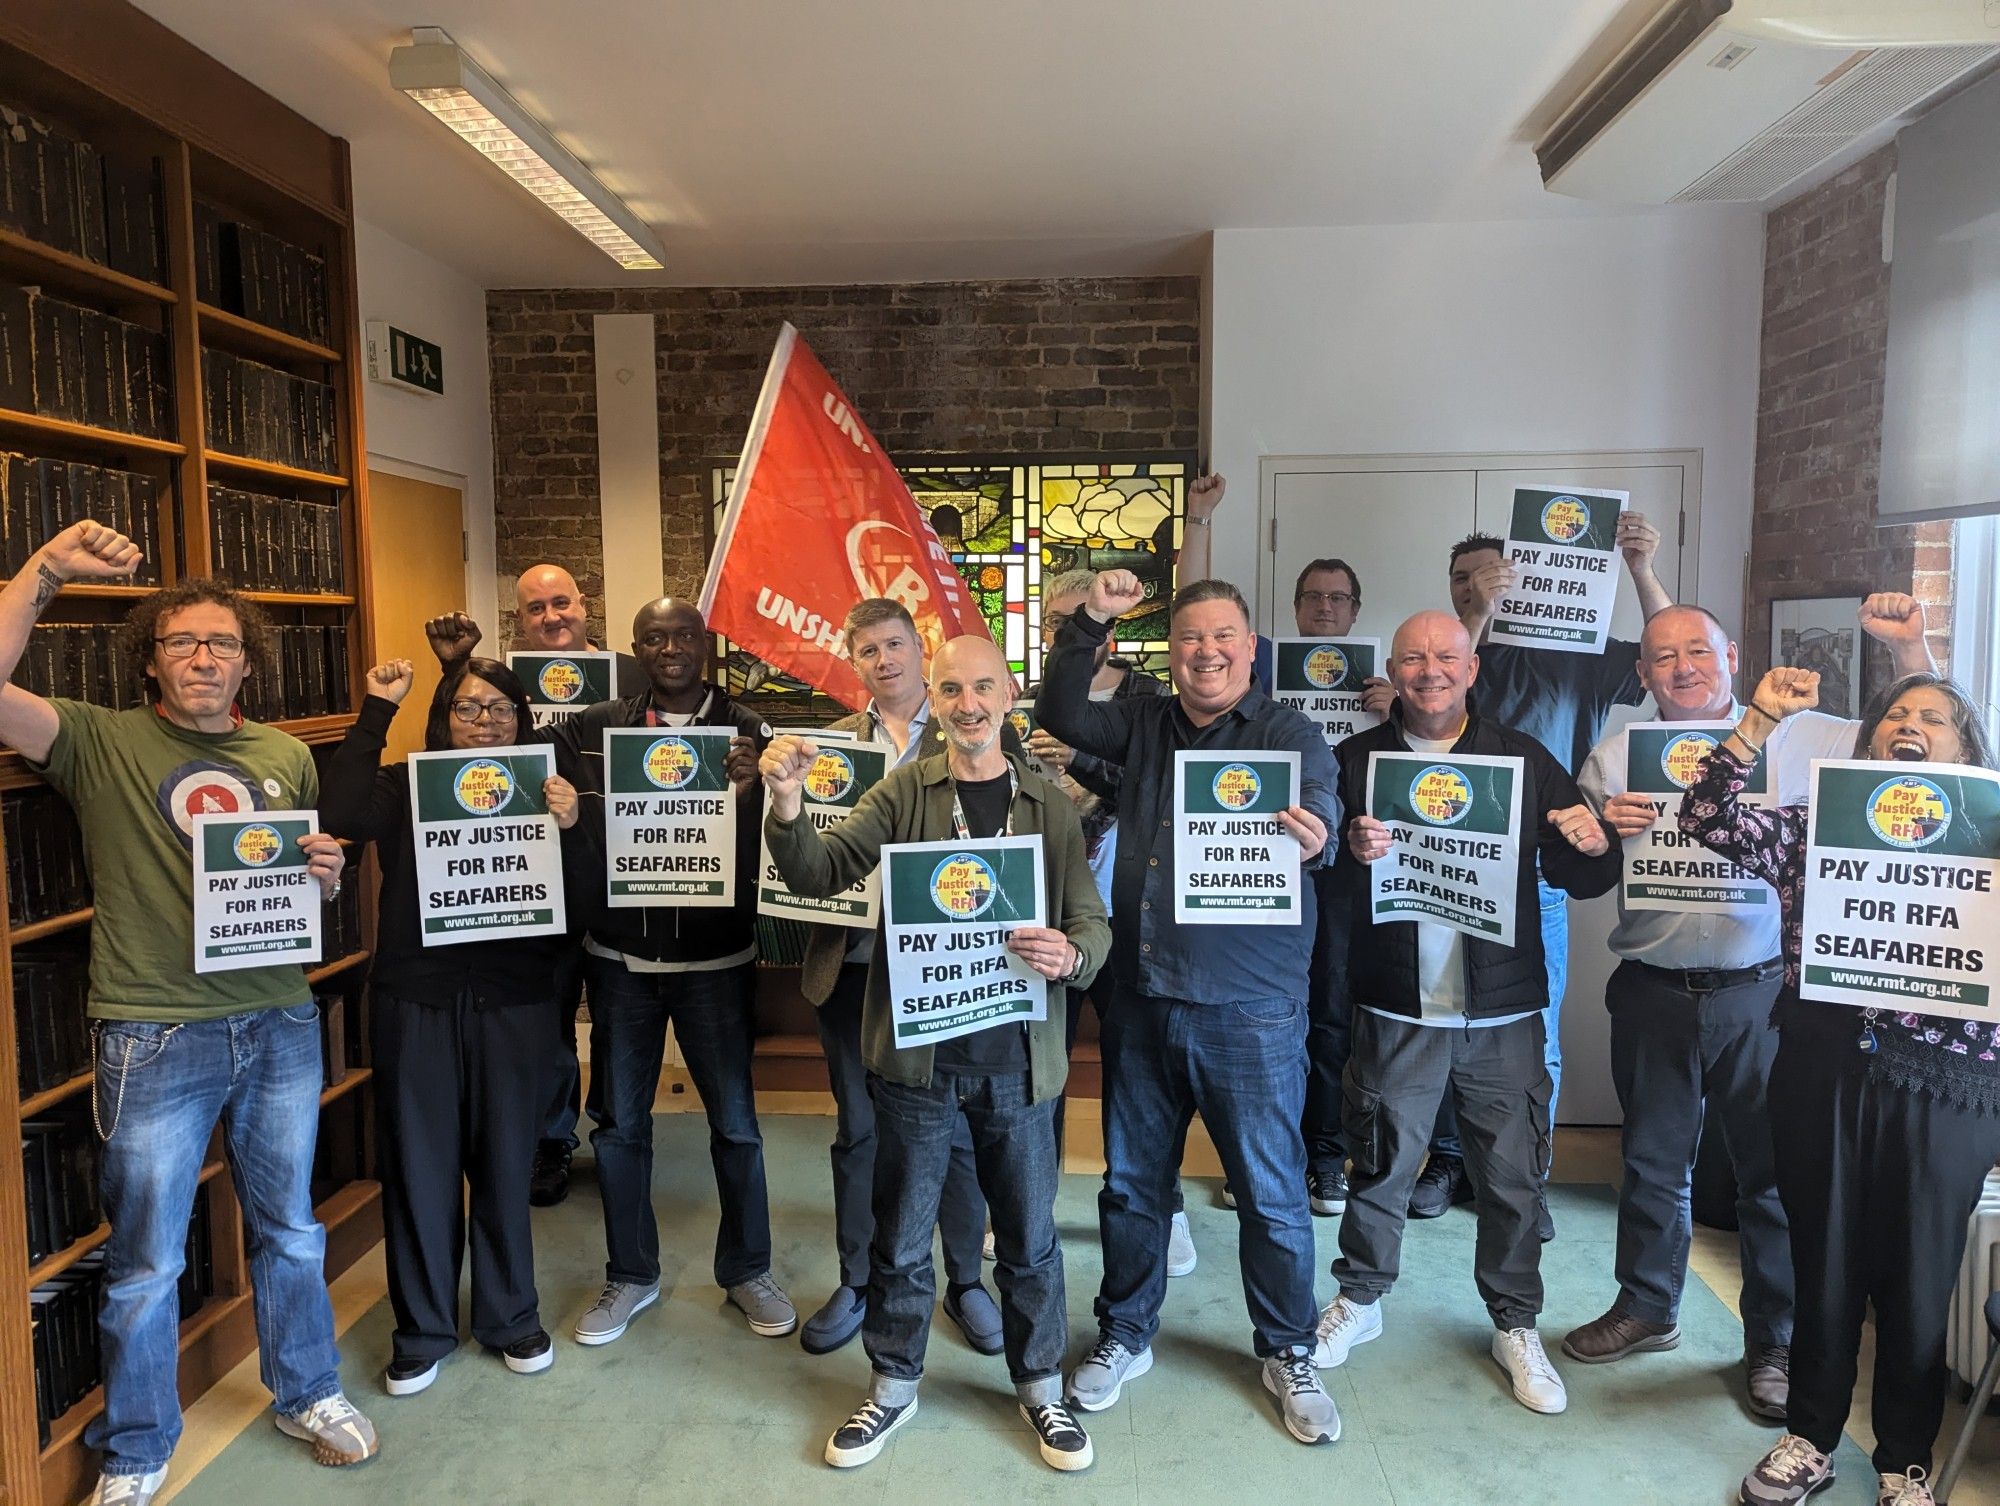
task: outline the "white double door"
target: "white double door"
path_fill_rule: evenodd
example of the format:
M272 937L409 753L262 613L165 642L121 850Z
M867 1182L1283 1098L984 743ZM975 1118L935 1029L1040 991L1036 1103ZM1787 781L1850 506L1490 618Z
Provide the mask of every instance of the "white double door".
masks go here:
M1400 623L1420 609L1450 609L1448 561L1452 543L1475 531L1504 537L1516 486L1553 486L1628 491L1632 508L1648 516L1664 537L1655 568L1668 593L1681 600L1682 559L1696 559L1700 457L1687 452L1634 455L1463 457L1270 457L1264 463L1260 492L1262 633L1294 633L1291 597L1297 573L1310 559L1333 556L1349 562L1358 574L1363 604L1354 632L1389 640ZM1569 969L1562 1023L1564 1067L1558 1117L1568 1124L1616 1124L1622 1119L1611 1082L1604 986L1615 961L1606 942L1617 915L1612 895L1571 904ZM1628 579L1621 584L1613 635L1637 640L1643 621ZM1645 707L1613 722L1652 715Z

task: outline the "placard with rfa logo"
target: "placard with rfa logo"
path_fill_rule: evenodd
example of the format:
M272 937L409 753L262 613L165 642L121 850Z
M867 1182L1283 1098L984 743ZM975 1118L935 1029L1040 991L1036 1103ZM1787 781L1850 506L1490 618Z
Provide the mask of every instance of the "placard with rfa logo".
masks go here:
M539 744L472 751L413 752L409 758L421 934L426 947L492 938L563 934L566 928L559 832L542 793L554 771L552 746Z
M195 867L193 884L194 964L199 974L287 963L311 963L320 959L323 909L320 886L310 873L299 839L319 829L317 814L310 811L267 811L250 815L208 814L194 816Z
M802 783L802 814L822 833L850 816L862 796L885 776L891 751L887 746L855 741L850 734L810 728L779 729L776 735L810 738L818 747L818 754ZM878 919L880 900L879 867L839 895L820 898L797 896L784 884L765 840L761 848L757 906L759 914L872 929Z
M1023 762L1030 771L1046 779L1054 780L1059 777L1059 771L1052 768L1028 751L1027 744L1029 738L1039 725L1034 713L1034 697L1019 698L1008 713L1008 719L1021 742Z
M1991 977L2000 940L2000 774L1963 765L1842 760L1814 762L1804 899L1800 992L1805 999L1987 1021L2000 1015Z
M1515 489L1507 542L1507 557L1518 565L1519 583L1499 603L1489 635L1490 643L1523 645L1572 652L1602 654L1609 640L1611 620L1617 597L1620 564L1616 543L1617 518L1629 500L1629 492L1522 487Z
M661 904L726 907L733 904L738 799L724 769L734 732L728 727L604 728L606 901L613 908Z
M1623 903L1627 909L1744 916L1775 913L1777 897L1769 885L1680 832L1677 822L1683 791L1696 780L1706 759L1733 729L1733 723L1634 723L1627 727L1627 793L1646 796L1655 811L1655 823L1643 833L1623 842ZM1747 805L1768 807L1774 803L1768 783L1771 758L1758 759L1740 798Z
M1379 725L1383 719L1361 707L1365 679L1381 674L1382 650L1379 638L1283 638L1274 639L1273 698L1300 711L1319 728L1329 747L1355 733Z
M886 905L885 926L894 1043L900 1048L929 1045L996 1026L1046 1019L1048 981L1005 947L1006 934L1020 926L1045 926L1043 859L1040 835L953 842L890 844L881 849Z
M569 719L585 707L611 699L615 680L615 655L607 651L590 650L565 653L513 652L507 655L507 664L522 680L537 728Z
M1246 750L1223 753L1180 751L1175 754L1175 918L1183 924L1299 924L1301 916L1301 858L1298 840L1278 824L1275 814L1297 804L1301 764L1297 752Z
M1375 923L1409 920L1430 921L1507 946L1514 945L1524 762L1520 757L1454 754L1434 755L1375 751L1369 756L1367 812L1390 828L1391 846L1387 854L1370 865L1370 914Z

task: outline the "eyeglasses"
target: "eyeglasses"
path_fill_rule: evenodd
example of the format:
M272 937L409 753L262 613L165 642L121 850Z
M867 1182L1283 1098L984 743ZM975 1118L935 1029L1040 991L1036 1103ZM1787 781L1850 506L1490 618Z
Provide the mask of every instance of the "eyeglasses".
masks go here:
M206 647L215 660L236 660L244 654L245 644L241 638L225 635L204 638L188 633L178 633L162 637L156 636L151 640L170 659L190 659L201 647Z
M1073 614L1065 613L1045 613L1042 618L1041 630L1045 636L1052 636L1066 626L1072 619Z
M458 721L467 724L476 724L482 717L496 725L510 725L517 720L516 706L509 700L480 701L468 699L456 699L449 703L450 714Z
M1308 591L1299 592L1297 600L1299 605L1314 607L1342 607L1358 605L1360 601L1355 594L1343 591L1335 592Z

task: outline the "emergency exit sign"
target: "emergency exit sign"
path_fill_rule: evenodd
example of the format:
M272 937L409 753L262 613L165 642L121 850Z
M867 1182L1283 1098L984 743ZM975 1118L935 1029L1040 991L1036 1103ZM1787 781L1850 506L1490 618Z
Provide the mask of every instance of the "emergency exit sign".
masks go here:
M367 325L367 350L368 372L371 379L430 395L442 395L444 390L441 346L382 321L370 321Z

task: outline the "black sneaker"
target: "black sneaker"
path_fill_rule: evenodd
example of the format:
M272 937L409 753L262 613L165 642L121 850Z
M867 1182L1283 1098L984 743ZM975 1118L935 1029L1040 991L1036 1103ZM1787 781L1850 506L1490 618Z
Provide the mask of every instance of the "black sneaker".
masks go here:
M1333 1217L1344 1214L1349 1194L1348 1180L1342 1168L1334 1167L1308 1172L1307 1186L1311 1211L1316 1216Z
M1019 1411L1038 1436L1041 1459L1052 1468L1064 1472L1081 1471L1092 1466L1094 1456L1091 1441L1068 1407L1058 1401L1039 1405L1020 1404Z
M534 1333L507 1346L501 1352L509 1371L519 1374L532 1374L548 1369L553 1364L553 1350L551 1340L545 1331L537 1329Z
M385 1389L390 1396L414 1395L426 1389L436 1380L439 1369L439 1361L399 1358L392 1361L385 1371Z
M890 1435L918 1411L916 1398L902 1406L884 1406L871 1398L863 1402L857 1410L829 1439L824 1452L825 1461L835 1468L851 1468L870 1462L880 1453Z
M1455 1204L1472 1201L1472 1192L1461 1157L1433 1152L1412 1191L1408 1212L1411 1218L1426 1219L1439 1217Z
M541 1141L538 1146L532 1163L529 1200L532 1206L543 1207L559 1204L566 1198L569 1186L572 1149L564 1141Z

